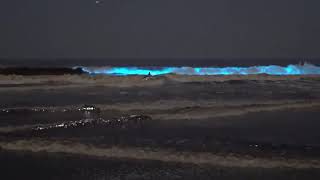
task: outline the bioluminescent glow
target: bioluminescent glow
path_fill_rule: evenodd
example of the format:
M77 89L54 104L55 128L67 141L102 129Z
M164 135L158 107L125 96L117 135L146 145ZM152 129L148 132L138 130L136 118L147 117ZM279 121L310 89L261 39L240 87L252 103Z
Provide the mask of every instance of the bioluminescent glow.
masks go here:
M284 67L275 65L265 66L238 67L148 67L150 68L144 67L99 67L101 68L95 67L81 67L83 71L87 72L91 74L102 74L119 76L134 75L147 75L150 73L152 75L176 74L183 75L244 75L257 74L280 75L315 75L320 74L320 67L312 64L304 64L302 65L289 65Z

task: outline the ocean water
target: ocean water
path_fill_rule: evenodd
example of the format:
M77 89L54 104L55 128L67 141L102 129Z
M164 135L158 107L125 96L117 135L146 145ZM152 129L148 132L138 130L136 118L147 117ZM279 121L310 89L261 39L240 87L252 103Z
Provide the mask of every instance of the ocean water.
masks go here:
M313 59L309 60L293 59L236 59L232 60L212 59L55 59L57 60L49 59L2 59L0 62L0 67L6 67L10 66L21 67L60 67L75 68L79 67L84 71L93 74L120 75L120 76L127 75L148 75L149 73L152 75L174 74L185 75L239 75L258 74L281 75L299 75L320 74L320 61Z

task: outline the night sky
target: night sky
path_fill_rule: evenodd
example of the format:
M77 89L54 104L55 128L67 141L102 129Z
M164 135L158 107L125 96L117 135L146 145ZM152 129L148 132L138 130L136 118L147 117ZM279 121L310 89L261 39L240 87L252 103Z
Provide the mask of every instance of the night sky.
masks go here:
M214 59L221 58L314 58L320 57L320 10L319 12L320 2L309 0L103 0L99 1L91 0L0 0L0 58L41 58L45 59L66 58L206 58Z

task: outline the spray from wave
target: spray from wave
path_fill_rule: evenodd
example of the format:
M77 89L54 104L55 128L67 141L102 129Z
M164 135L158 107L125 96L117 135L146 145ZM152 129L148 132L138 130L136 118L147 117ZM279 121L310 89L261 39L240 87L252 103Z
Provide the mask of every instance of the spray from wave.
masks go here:
M273 65L265 66L237 67L74 67L77 68L81 68L85 72L92 74L102 74L119 76L134 75L148 75L149 73L152 75L177 74L182 75L249 75L253 74L254 75L258 74L279 75L315 75L320 74L320 67L312 64L305 63L305 64L292 65L284 66Z

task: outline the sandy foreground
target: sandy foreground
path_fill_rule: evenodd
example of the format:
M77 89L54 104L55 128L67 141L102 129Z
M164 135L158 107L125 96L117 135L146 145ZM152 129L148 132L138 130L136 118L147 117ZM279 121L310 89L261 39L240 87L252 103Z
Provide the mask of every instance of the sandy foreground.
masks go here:
M121 77L77 75L65 75L61 76L0 76L0 146L4 154L9 155L4 160L14 159L28 164L34 160L40 163L44 152L51 161L58 161L49 155L64 153L57 158L63 162L67 155L86 157L88 161L97 161L91 158L101 159L99 161L138 162L138 168L142 164L149 166L151 160L170 166L174 163L173 171L183 178L187 176L185 172L177 173L180 168L190 165L198 170L192 177L208 178L210 173L203 177L202 168L212 168L211 175L217 178L217 167L231 169L238 168L234 173L222 173L226 179L231 179L236 174L246 171L245 176L252 174L254 179L263 176L282 179L303 178L305 170L320 169L319 117L320 113L320 76L273 76L263 75L241 76L182 76L172 75L148 77L136 76ZM30 133L37 127L59 124L84 118L83 112L77 110L85 104L93 105L101 110L100 118L107 119L136 114L148 116L152 119L145 123L143 129L114 127L53 128L44 132ZM159 180L159 172L166 171L169 175L171 171L162 169L163 165L149 167ZM90 174L75 176L79 178L96 176L97 172L82 166ZM301 174L289 176L287 170L277 172L278 168L293 169ZM246 172L248 169L267 169L258 174ZM142 168L143 179L148 179L147 170ZM66 172L60 175L61 180L68 177L70 173ZM116 179L116 176L103 174L105 178ZM21 153L27 153L31 158L21 158ZM176 179L172 173L165 179ZM135 170L129 171L141 178ZM106 171L99 165L101 171ZM130 179L128 175L123 179Z

